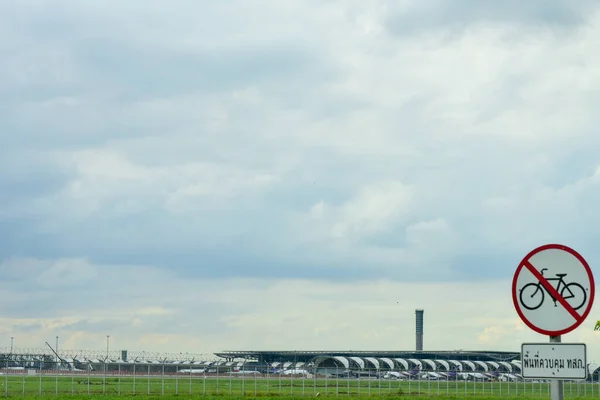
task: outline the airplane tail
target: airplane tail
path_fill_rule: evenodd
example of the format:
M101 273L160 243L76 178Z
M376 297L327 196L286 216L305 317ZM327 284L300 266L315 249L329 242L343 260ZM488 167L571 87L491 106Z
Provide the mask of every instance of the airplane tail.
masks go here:
M459 366L455 366L455 367L453 370L449 371L447 375L449 379L456 379L458 375L459 370L460 372L460 368Z
M420 366L418 365L412 369L408 371L405 371L401 372L402 376L406 377L406 378L410 379L415 376L419 376L418 375L420 371Z

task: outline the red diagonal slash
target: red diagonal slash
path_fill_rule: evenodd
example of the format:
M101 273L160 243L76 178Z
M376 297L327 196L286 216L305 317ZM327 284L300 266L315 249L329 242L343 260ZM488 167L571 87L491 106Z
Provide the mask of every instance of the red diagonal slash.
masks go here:
M538 270L527 260L523 262L523 266L525 266L544 287L551 296L555 299L574 317L577 322L580 322L582 318L577 312L558 292Z

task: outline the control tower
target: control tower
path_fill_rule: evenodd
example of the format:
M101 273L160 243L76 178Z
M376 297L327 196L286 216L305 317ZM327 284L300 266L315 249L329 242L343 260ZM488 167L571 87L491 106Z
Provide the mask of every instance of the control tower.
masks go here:
M416 320L416 351L423 351L423 326L424 310L422 309L417 309L415 310Z

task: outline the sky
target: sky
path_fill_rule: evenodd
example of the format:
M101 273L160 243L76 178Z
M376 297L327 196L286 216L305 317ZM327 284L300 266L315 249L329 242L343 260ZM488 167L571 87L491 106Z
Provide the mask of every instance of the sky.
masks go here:
M199 1L97 0L9 0L0 2L0 258L0 347L39 348L59 335L61 349L104 349L107 335L113 350L210 353L226 350L412 350L415 346L414 309L425 309L425 350L520 350L521 343L549 340L522 323L510 298L512 278L523 256L545 243L561 243L576 249L597 273L600 260L597 232L600 194L600 114L600 5L591 1L512 1L374 0ZM562 340L587 343L588 359L600 361L599 332L592 331L600 311L594 307L586 321Z

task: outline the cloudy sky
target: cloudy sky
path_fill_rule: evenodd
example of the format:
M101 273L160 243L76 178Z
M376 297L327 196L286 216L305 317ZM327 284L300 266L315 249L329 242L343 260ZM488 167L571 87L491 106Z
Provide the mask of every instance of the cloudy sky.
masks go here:
M597 273L600 260L597 227L600 222L600 113L600 6L589 1L510 1L360 0L118 1L9 0L0 2L0 210L0 346L41 347L59 334L62 349L103 349L108 334L113 349L203 353L240 349L369 350L414 349L414 308L425 308L425 349L519 350L523 341L548 341L522 324L511 301L511 279L522 257L540 244L559 242L577 249ZM600 346L593 328L600 311L593 309L587 322L562 340L587 342L589 359L600 361Z

